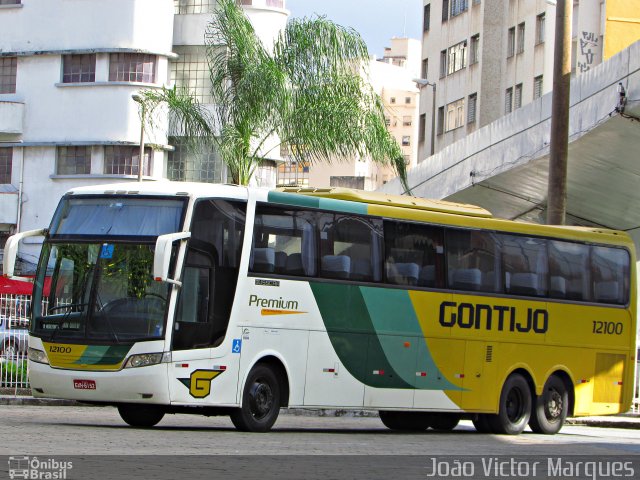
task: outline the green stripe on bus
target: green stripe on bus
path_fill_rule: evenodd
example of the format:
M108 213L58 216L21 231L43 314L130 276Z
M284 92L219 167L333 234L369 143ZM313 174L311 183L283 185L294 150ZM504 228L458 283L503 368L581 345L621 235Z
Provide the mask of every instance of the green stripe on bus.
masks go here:
M448 390L463 390L449 381L437 366L428 348L409 294L406 290L371 287L360 287L362 294L376 333L386 356L395 371L407 382L416 388L425 389ZM424 371L430 373L425 377L416 377L417 371Z
M364 214L368 213L367 204L355 202L305 195L275 191L268 192L268 201L275 203L308 208L314 208L345 213Z
M105 346L89 345L78 360L73 363L83 365L115 365L121 363L130 349L132 345Z
M331 342L340 360L348 371L358 380L368 386L382 388L395 388L408 389L413 388L412 383L405 381L395 370L385 353L370 317L368 309L360 288L355 285L320 283L311 282L310 285L320 311Z

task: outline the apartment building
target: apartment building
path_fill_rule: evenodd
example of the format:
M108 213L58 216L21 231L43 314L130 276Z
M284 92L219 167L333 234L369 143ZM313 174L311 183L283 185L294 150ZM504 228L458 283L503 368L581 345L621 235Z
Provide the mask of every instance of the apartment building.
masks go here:
M45 226L50 220L59 197L71 187L121 181L137 181L140 163L144 180L174 179L220 181L226 178L216 153L208 152L189 158L179 138L167 138L167 118L157 118L154 128L144 128L145 149L142 163L139 156L141 121L138 105L131 96L142 90L176 84L191 87L204 103L208 102L208 77L204 52L204 33L216 0L0 0L0 171L0 248L10 233ZM238 0L264 42L272 41L288 19L284 0ZM37 238L20 251L26 264L33 263L41 247ZM276 159L259 174L257 182L275 182Z
M423 0L423 34L421 78L435 84L435 92L423 88L420 103L420 138L418 156L420 161L480 128L534 100L552 89L553 59L556 6L556 0ZM635 3L624 0L573 0L573 48L572 62L574 75L581 75L640 38L640 24L632 8ZM434 145L432 151L431 132L434 125Z
M368 67L369 81L375 92L381 97L384 108L387 128L397 141L401 148L408 170L416 165L418 157L418 109L419 91L414 81L420 69L420 44L418 40L407 38L392 38L390 47L385 48L385 55L380 59L373 58ZM282 179L287 178L290 182L298 179L300 185L310 185L316 187L344 187L374 190L396 176L392 168L376 164L366 157L342 161L335 161L328 164L317 164L303 167L302 175L296 177L279 172L278 184L286 184ZM280 170L288 168L281 165Z

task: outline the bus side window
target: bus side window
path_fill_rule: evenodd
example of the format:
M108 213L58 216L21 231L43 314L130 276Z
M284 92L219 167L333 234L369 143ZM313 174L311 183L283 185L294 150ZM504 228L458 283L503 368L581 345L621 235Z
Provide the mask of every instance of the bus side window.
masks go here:
M502 287L502 280L500 260L500 244L497 236L494 232L483 231L448 229L446 233L447 268L448 286L453 289L472 291L500 292Z
M392 284L436 288L444 288L443 228L435 227L407 222L384 221L385 240L385 281Z
M549 296L553 298L586 301L591 300L590 288L589 247L588 245L571 242L551 240L549 244Z
M382 246L382 221L353 215L331 214L319 214L318 227L320 234L320 275L325 278L346 279L363 282L380 282L382 275L381 268L382 260L381 256Z
M256 211L252 250L249 265L249 270L254 273L272 273L293 276L316 276L316 242L315 213L258 204Z
M548 265L546 240L540 238L510 235L501 235L502 243L502 249L503 267L505 275L505 293L516 295L539 296L546 296L548 289Z
M628 301L629 279L629 256L626 250L619 248L592 246L591 265L594 301L601 303L626 304Z

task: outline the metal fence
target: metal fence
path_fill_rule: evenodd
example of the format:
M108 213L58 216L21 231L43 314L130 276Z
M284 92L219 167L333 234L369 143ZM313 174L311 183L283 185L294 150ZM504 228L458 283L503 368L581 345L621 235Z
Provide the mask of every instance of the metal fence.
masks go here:
M8 391L17 394L18 390L29 388L27 355L28 341L28 317L31 301L31 295L12 295L0 294L0 387L4 392Z

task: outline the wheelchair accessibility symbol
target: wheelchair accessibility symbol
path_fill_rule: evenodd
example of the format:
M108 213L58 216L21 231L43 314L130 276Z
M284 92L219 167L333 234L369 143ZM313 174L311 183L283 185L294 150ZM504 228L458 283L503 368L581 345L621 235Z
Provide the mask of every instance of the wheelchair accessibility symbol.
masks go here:
M233 339L232 348L232 353L237 353L237 354L241 353L241 346L242 340L240 339Z

